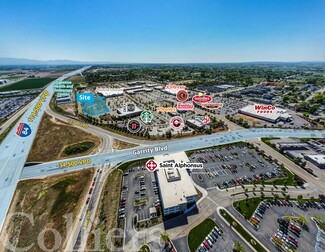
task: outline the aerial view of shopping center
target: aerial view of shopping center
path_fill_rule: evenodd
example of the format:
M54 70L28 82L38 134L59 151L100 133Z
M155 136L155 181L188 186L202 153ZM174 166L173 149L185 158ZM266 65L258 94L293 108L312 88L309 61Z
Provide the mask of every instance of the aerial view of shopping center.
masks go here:
M320 0L274 1L159 1L59 1L5 1L0 3L0 16L6 21L0 24L3 37L0 48L0 251L49 251L204 252L208 251L223 252L296 252L325 251L325 99L324 2Z

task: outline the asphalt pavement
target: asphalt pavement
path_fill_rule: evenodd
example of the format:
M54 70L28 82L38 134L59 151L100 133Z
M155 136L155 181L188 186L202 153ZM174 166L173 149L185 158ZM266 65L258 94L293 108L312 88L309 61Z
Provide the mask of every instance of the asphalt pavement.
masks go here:
M294 138L298 136L301 138L325 138L325 130L301 130L289 129L259 128L257 129L248 129L224 132L223 133L200 136L162 143L152 145L144 147L139 147L118 151L111 153L110 152L93 155L88 155L81 157L50 162L32 166L25 167L22 172L20 179L28 179L63 173L69 171L79 170L89 167L112 163L118 163L165 154L164 155L183 151L220 145L262 137L275 137L286 138L290 137ZM77 163L82 159L87 159L89 158L92 162L81 164ZM66 164L65 168L60 168L60 164Z
M83 68L69 73L62 76L49 84L37 98L32 101L30 106L22 116L20 120L11 130L0 146L0 219L0 231L1 231L13 196L26 160L38 128L40 122L46 107L47 107L53 94L53 86L56 81L61 81L72 76L80 73L90 67L83 67ZM27 123L31 130L30 136L24 137L18 136L16 132L20 122ZM40 99L42 95L47 94L44 100ZM32 121L27 120L32 116L34 116Z

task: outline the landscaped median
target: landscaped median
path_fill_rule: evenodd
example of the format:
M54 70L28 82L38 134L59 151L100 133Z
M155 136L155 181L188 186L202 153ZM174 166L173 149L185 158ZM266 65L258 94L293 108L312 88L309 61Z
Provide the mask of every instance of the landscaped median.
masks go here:
M218 213L222 219L223 219L229 224L231 228L237 232L246 242L254 251L261 252L265 252L269 251L256 239L253 236L237 221L235 219L227 210L221 207L218 208Z
M208 218L201 223L195 227L189 232L188 239L188 245L191 252L195 252L200 245L208 234L210 233L212 229L216 226L220 229L212 219Z
M139 252L150 252L151 251L148 245L144 244L146 245L144 245L140 248Z

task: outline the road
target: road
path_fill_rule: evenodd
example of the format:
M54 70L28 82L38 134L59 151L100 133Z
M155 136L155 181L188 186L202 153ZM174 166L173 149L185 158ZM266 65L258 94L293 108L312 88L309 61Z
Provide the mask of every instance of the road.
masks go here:
M31 107L32 102L29 103L22 108L12 116L7 121L2 124L0 130L0 134L2 134L11 124L25 112L26 112L27 109Z
M90 127L93 125L89 125L88 128L80 127L82 126L73 125L71 125L93 134L97 136L102 139L101 145L99 147L99 152L107 151L108 150L112 150L113 141L113 137L106 131L100 128L98 130L98 127ZM47 107L46 109L46 113L47 113L55 118L64 122L68 122L69 118L71 121L71 119L76 120L75 118L71 117L64 116L55 112L50 109L50 107Z
M5 218L7 213L13 196L26 160L36 134L40 122L45 110L48 105L53 94L53 86L56 81L61 81L69 77L78 74L90 67L84 67L82 68L64 75L54 81L35 99L31 103L31 105L22 116L20 122L28 123L31 129L31 134L27 137L21 137L16 134L19 122L13 127L7 136L3 141L0 147L0 224L0 231L2 230ZM41 102L40 96L48 91L48 95ZM32 111L35 117L31 123L27 119L32 115ZM34 112L37 104L39 110Z
M144 158L151 157L156 155L169 154L194 149L221 145L241 141L245 141L262 137L276 137L285 138L289 137L294 138L298 136L301 138L325 138L325 130L317 130L312 131L308 130L281 129L267 128L259 128L257 129L248 129L224 132L223 133L200 136L173 141L166 142L143 147L137 147L119 151L102 153L95 155L88 155L81 157L62 160L45 163L24 168L20 177L21 180L63 173L69 171L78 170L89 167L112 163L117 163ZM77 161L86 158L92 159L89 164L82 164L67 168L60 168L60 163L65 163L73 161Z

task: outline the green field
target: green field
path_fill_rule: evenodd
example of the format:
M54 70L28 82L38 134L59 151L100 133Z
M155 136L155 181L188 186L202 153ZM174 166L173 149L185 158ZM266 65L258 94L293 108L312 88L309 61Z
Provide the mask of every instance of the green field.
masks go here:
M95 143L91 141L83 141L85 142L77 143L73 144L66 147L63 152L64 152L65 155L72 155L81 154L86 152L94 148L95 147Z
M246 219L248 219L252 216L260 202L261 202L261 199L257 197L252 197L254 198L249 198L247 199L234 202L233 204L236 210L242 214Z
M0 88L0 91L9 91L16 90L33 89L37 89L45 87L46 85L55 79L56 78L50 78L44 77L46 78L31 78L23 80L7 86Z
M211 219L207 218L209 219L206 219L201 223L197 226L192 229L189 233L188 238L188 244L191 252L195 252L196 250L200 245L208 234L210 233L214 226L217 226L215 222Z

